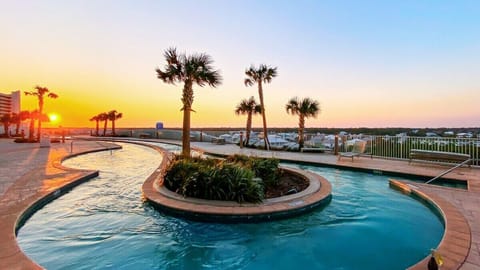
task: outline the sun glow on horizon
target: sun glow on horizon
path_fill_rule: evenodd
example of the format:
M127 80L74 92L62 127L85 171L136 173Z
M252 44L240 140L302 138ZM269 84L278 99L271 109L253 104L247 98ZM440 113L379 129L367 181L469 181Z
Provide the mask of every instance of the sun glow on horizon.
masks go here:
M50 121L51 122L55 123L59 121L60 119L59 115L52 113L51 112L48 116Z

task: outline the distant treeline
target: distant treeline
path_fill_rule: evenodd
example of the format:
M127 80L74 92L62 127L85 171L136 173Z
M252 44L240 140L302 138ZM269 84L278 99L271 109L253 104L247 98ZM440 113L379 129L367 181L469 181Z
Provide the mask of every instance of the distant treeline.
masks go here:
M449 131L454 133L455 135L459 133L472 133L475 138L480 134L480 127L460 128L367 128L363 127L361 128L306 128L306 134L314 134L318 133L331 134L337 134L341 132L346 132L350 134L379 135L388 135L393 136L401 133L405 133L409 136L417 136L422 137L427 135L427 133L435 133L441 136L452 136L450 135L445 135L445 132ZM245 129L244 127L222 127L214 128L209 127L205 128L192 128L192 131L202 131L212 135L216 136L233 131L241 131ZM121 135L129 135L133 130L136 133L142 132L154 134L155 130L154 128L118 128L118 133ZM67 134L88 134L94 130L94 128L64 128L67 132ZM297 132L298 128L269 128L269 132ZM261 132L263 128L253 128L253 131L257 132ZM164 128L167 130L181 130L181 128ZM46 128L46 130L52 130L53 133L58 130L55 128Z
M370 128L362 127L360 128L306 128L306 133L310 134L314 133L337 134L341 132L346 132L350 134L380 135L391 135L391 136L402 133L405 133L410 136L426 136L427 133L435 133L441 136L444 136L444 133L448 131L453 131L454 134L471 132L475 136L480 133L480 128L476 127L477 128ZM223 132L243 130L244 128L237 127L235 128L194 128L191 130L209 132ZM269 131L276 132L297 132L297 128L269 128ZM263 130L260 128L253 128L253 131L257 132L261 132Z

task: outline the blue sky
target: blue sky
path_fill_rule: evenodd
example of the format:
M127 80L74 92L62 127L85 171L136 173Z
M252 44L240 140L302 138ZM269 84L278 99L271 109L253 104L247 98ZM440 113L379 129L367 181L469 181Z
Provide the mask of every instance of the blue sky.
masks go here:
M293 96L314 98L320 102L322 111L318 119L307 119L307 127L452 127L479 126L480 112L477 105L480 100L480 38L478 31L480 24L480 2L476 1L205 1L1 1L0 20L1 50L4 61L0 61L1 91L30 90L37 84L49 87L60 95L59 99L48 103L47 107L61 115L65 126L88 126L90 115L112 109L122 111L125 117L117 124L127 126L150 126L161 119L169 126L181 126L180 97L181 86L169 86L155 78L154 68L164 66L163 51L172 45L187 53L202 52L210 54L223 75L223 84L216 89L195 87L194 109L198 112L192 117L192 126L244 126L245 119L234 114L234 107L242 99L253 95L258 98L257 89L243 85L245 67L263 63L278 67L279 76L264 88L269 126L295 126L298 119L285 113L284 104ZM31 109L36 102L24 98L24 108ZM255 127L262 125L259 117L254 120Z

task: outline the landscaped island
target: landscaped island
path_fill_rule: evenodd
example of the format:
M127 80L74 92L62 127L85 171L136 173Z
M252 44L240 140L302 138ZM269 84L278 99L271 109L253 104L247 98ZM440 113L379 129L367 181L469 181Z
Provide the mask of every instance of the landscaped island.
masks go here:
M164 181L165 186L170 190L186 197L190 197L211 200L234 201L241 203L245 202L258 203L266 199L297 193L307 188L309 183L306 179L279 168L279 160L253 157L249 157L242 155L232 155L225 159L201 158L188 158L176 157L167 170Z
M224 159L180 157L160 147L150 146L161 152L165 156L158 168L145 182L142 187L144 199L162 212L184 218L195 220L226 223L235 222L258 222L286 218L299 215L328 204L331 199L331 184L320 175L300 169L285 167L279 167L279 160L251 157L240 155L229 156Z

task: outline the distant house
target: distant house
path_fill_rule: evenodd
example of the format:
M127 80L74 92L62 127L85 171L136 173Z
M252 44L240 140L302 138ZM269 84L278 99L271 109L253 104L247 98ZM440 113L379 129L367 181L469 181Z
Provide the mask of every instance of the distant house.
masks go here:
M439 137L439 135L437 133L433 132L426 132L426 137Z
M457 134L457 138L472 138L473 136L474 135L470 132L466 132L468 133L459 133Z
M449 137L456 135L455 134L455 132L453 131L445 131L443 134L444 136Z

